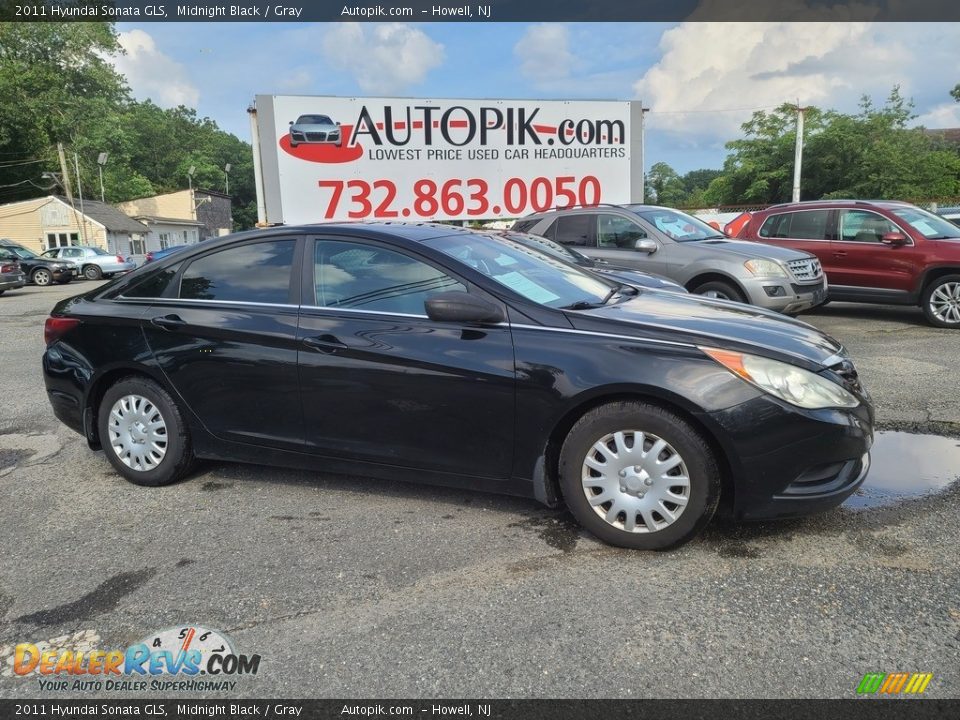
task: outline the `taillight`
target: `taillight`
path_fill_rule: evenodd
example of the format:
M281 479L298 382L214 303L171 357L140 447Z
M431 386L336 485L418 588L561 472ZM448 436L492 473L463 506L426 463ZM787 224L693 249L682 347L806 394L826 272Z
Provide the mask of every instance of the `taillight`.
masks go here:
M150 262L154 260L153 252L147 252L145 256L145 260L146 262Z
M117 262L122 264L123 263L125 262L122 256L118 255L116 257Z
M0 273L12 273L18 271L18 265L14 264L2 264L0 267Z
M48 346L57 340L67 332L81 323L78 319L62 317L51 317L46 318L44 329L44 342Z

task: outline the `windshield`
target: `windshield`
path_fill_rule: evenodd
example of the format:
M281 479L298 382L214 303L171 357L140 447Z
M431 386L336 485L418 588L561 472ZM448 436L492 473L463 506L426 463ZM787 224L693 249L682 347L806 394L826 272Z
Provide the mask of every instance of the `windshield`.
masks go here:
M302 115L297 119L297 124L333 124L330 118L324 115Z
M563 260L503 236L470 235L465 237L459 235L430 239L424 243L468 265L505 287L533 302L555 308L561 308L583 303L600 304L609 298L618 285L598 278Z
M895 215L906 222L915 230L928 239L937 239L960 238L960 228L941 217L917 208L892 209Z
M641 206L627 206L627 208L654 226L669 237L678 242L698 241L707 239L726 238L720 231L694 217L678 211L665 208L648 208Z

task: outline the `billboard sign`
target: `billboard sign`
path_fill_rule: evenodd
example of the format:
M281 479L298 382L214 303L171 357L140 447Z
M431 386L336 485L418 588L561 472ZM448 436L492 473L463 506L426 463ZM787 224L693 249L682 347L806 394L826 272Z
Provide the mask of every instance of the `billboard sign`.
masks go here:
M340 220L458 220L510 218L572 204L623 203L634 201L630 188L639 186L634 173L641 156L631 126L640 104L622 101L556 101L372 98L261 95L256 98L255 142L259 141L261 209L267 222L293 224Z

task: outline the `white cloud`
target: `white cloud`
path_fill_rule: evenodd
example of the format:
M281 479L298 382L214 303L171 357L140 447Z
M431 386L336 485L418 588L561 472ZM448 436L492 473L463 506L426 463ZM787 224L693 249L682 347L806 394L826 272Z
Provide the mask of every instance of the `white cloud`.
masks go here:
M520 62L520 73L541 89L552 87L554 83L567 79L578 61L570 49L570 35L567 26L556 24L537 24L529 26L514 48L514 54Z
M186 68L159 50L152 36L143 30L136 29L119 33L119 42L127 54L117 56L112 59L117 70L126 77L134 95L139 98L148 98L165 107L174 107L182 104L191 107L196 107L200 97L199 89L189 80Z
M434 41L424 32L408 25L392 23L371 25L355 23L342 23L331 27L324 36L322 46L325 57L331 65L353 76L362 90L366 92L388 95L401 92L424 81L430 71L442 64L445 56L444 46Z
M930 129L939 129L960 127L960 103L954 102L950 102L935 106L918 117L913 123Z
M839 99L848 106L864 93L884 87L885 93L904 80L894 69L909 57L899 43L876 43L867 23L685 23L664 33L661 40L662 57L634 86L634 93L652 107L651 125L720 136L735 134L740 124L749 117L751 109L771 108L790 101L827 106ZM730 112L709 112L717 110L739 110Z

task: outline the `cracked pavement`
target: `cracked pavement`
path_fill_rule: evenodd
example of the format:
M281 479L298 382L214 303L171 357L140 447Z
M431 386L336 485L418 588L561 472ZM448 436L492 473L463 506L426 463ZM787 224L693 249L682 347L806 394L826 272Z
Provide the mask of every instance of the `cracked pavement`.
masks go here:
M673 553L651 554L608 548L580 530L567 515L524 500L429 487L226 463L204 463L188 481L168 488L139 488L125 482L77 435L55 421L45 397L40 370L43 318L57 300L93 286L86 281L65 287L23 288L0 297L0 398L0 669L17 641L46 642L52 646L120 649L162 628L197 623L229 634L240 652L262 655L259 675L238 679L236 695L256 697L851 697L864 672L933 672L927 697L960 697L960 539L957 528L960 488L871 510L840 509L805 520L740 526L716 520L702 537ZM881 428L960 435L960 381L954 369L960 335L926 326L918 309L857 306L837 303L803 317L846 344L876 402ZM98 697L39 691L36 679L0 674L0 697Z

